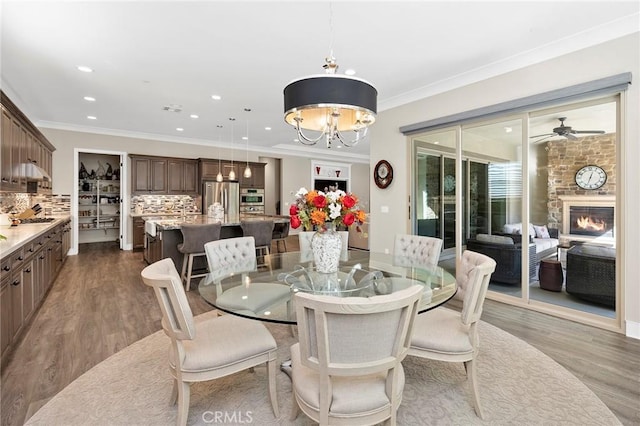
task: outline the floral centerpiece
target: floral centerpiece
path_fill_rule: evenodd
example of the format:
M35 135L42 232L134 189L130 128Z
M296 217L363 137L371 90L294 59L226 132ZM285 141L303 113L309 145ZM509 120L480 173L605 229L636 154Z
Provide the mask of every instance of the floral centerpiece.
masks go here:
M334 274L338 269L340 257L346 245L343 241L342 236L336 231L336 227L341 226L348 227L355 224L359 232L367 214L358 207L358 200L355 195L339 190L325 192L313 190L309 191L305 188L301 188L296 194L296 201L290 208L291 227L296 229L302 226L307 231L317 230L310 241L315 265L317 271L324 274ZM327 277L327 283L339 282L331 278Z
M358 207L358 198L354 195L340 190L325 192L313 190L309 191L303 187L296 194L296 198L295 203L290 206L291 227L297 229L302 225L306 231L310 231L314 229L321 231L343 225L347 227L356 224L357 230L360 231L360 227L366 219L366 213Z

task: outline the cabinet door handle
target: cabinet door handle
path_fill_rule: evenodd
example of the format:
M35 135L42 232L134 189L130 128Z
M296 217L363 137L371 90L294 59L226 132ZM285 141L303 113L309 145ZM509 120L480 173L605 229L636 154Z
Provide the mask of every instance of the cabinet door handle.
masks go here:
M31 247L28 251L31 253L35 252L34 251L33 247L32 249Z
M39 258L40 260L44 260L45 259L45 255L41 255Z
M13 284L11 285L16 286L20 284L20 280L16 280L11 283Z
M23 256L18 256L17 260L22 261L23 260Z
M6 272L10 271L11 268L9 266L5 266L4 265L3 270Z
M31 273L31 268L28 268L24 270L24 273Z

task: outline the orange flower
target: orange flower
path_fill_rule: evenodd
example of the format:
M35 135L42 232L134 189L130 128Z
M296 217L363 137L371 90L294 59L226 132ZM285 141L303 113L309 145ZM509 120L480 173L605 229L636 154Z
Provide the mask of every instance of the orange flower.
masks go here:
M311 219L313 224L318 225L324 225L325 221L326 221L327 217L326 213L323 211L317 210L312 212L311 213Z
M360 223L364 223L366 219L366 214L365 212L361 210L357 210L356 213L356 220Z
M312 203L314 199L314 198L318 196L318 192L316 190L312 190L307 193L305 197L307 203Z

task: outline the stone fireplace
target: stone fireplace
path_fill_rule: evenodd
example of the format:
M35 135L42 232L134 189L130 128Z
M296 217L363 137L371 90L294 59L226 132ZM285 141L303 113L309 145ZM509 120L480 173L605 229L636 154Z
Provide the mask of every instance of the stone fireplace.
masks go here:
M581 236L587 239L601 237L615 238L615 197L609 196L561 196L563 217L562 226L563 233L573 236Z

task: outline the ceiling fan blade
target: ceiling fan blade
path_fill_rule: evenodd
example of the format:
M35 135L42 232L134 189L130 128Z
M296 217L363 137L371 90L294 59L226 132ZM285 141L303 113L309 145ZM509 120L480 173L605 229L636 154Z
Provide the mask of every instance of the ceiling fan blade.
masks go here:
M576 140L579 138L572 133L568 133L566 134L562 136L564 136L568 139L572 140ZM576 131L575 133L577 133Z
M538 135L541 136L545 136L540 139L532 142L534 145L543 142L548 139L556 135L554 132L553 134L543 135Z
M555 133L549 133L547 134L543 134L532 136L530 136L530 138L547 137L558 135Z
M579 131L575 131L572 133L581 134L603 134L606 132L602 130L581 130Z

